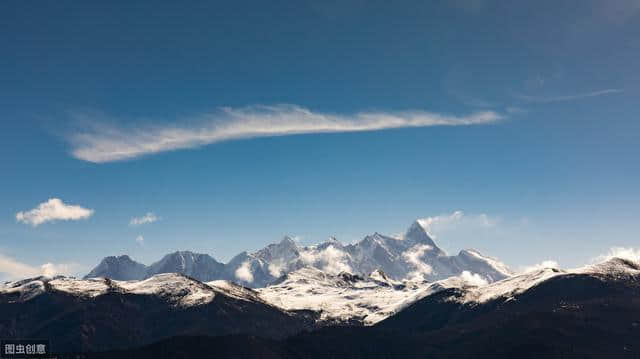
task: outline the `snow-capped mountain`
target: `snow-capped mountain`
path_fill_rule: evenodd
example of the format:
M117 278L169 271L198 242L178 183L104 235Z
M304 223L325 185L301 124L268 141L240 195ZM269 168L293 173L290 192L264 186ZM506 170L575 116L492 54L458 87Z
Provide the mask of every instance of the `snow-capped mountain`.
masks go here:
M209 281L219 279L224 271L225 265L216 261L216 260L207 254L203 254L186 251L178 251L165 256L159 261L154 263L147 268L146 277L148 277L163 273L180 273L197 279L201 281Z
M145 278L147 272L147 268L144 264L134 261L127 255L123 255L119 256L112 256L106 257L90 272L84 278L103 277L118 280L133 280Z
M415 221L403 237L397 238L375 233L354 244L345 245L334 238L313 246L299 246L295 241L288 237L253 253L243 252L235 256L226 264L221 264L210 256L188 252L177 252L166 256L161 260L147 267L131 261L123 261L123 268L119 268L119 262L113 259L123 257L108 257L84 278L101 276L116 279L144 279L156 274L173 272L185 274L202 281L221 280L231 280L248 287L260 288L274 282L283 275L290 273L306 266L311 266L333 275L344 272L366 276L376 270L380 270L393 280L434 281L459 275L466 271L482 277L488 283L511 276L509 269L503 264L474 250L464 250L453 256L449 256L437 246L420 221ZM135 270L130 269L133 265L129 262L135 263Z

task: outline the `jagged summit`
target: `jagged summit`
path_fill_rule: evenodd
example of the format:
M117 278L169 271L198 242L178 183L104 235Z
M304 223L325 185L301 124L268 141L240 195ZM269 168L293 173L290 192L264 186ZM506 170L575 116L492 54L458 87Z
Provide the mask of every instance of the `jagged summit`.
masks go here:
M298 247L295 241L288 236L285 236L280 242L276 243L270 244L266 247L254 253L253 255L258 258L268 261L282 257L290 258L294 257L298 255Z
M438 255L443 255L445 254L436 244L429 234L427 228L418 220L413 222L409 228L404 236L404 240L426 245L431 246Z

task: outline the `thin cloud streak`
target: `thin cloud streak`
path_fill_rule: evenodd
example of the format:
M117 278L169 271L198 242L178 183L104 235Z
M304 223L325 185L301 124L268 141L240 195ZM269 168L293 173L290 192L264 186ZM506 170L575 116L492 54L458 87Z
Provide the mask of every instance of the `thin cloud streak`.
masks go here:
M145 128L128 129L99 124L90 129L72 134L69 138L72 146L72 154L75 158L95 163L101 163L131 159L146 155L175 150L193 148L228 140L316 133L326 133L372 131L398 128L440 126L461 126L491 124L502 119L501 115L492 111L477 112L466 116L451 116L421 111L371 112L363 112L352 115L344 115L314 112L306 108L294 105L277 105L273 106L255 106L240 108L225 107L216 112L198 116L198 126L152 126Z
M533 103L543 103L562 102L594 97L611 94L621 93L624 91L620 89L604 89L606 90L594 91L592 92L573 95L559 96L544 97L542 96L516 95L517 98L526 102Z

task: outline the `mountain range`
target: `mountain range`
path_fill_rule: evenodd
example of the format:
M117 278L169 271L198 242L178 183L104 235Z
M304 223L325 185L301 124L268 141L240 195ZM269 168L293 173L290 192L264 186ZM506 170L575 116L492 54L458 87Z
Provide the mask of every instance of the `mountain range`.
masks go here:
M491 283L482 283L468 273L437 281L395 281L378 269L365 277L344 272L333 275L308 266L289 273L270 286L254 290L228 281L218 280L205 283L181 274L159 274L143 280L119 281L104 278L78 279L63 277L41 277L5 283L0 288L0 337L33 337L50 338L62 353L81 352L87 355L74 357L126 357L149 358L161 351L168 357L241 357L249 349L276 358L367 357L491 357L636 358L640 353L640 263L615 257L600 264L569 270L547 268L516 275ZM190 343L195 340L201 346L208 342L209 351L199 354ZM131 347L150 344L136 351Z
M500 262L470 249L460 251L457 255L449 256L437 246L420 221L415 221L402 237L385 236L377 233L367 236L357 243L345 245L333 238L313 246L299 246L291 237L285 237L279 243L275 243L253 253L243 252L237 255L225 264L219 262L209 255L183 251L171 253L149 266L136 262L126 255L105 257L85 278L103 277L118 280L139 280L163 273L180 273L205 282L215 280L229 280L248 287L260 288L275 282L282 276L301 268L309 266L333 275L345 272L365 276L379 269L392 280L422 280L435 281L468 272L490 282L506 278L511 274L510 270Z

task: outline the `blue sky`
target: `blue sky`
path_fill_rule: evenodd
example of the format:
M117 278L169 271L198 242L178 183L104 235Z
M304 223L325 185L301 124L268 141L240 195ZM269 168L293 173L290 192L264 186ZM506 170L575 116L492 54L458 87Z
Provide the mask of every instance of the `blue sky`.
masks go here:
M442 2L331 1L273 2L191 2L188 7L168 0L150 5L140 2L4 1L0 12L0 272L25 272L49 263L61 272L86 272L104 256L126 253L147 264L178 248L205 252L224 262L242 250L255 250L288 234L299 237L302 244L314 244L332 235L347 243L374 232L394 234L404 231L414 219L463 212L463 219L444 221L433 229L439 242L449 253L472 246L516 268L550 259L568 267L584 264L615 246L637 247L640 220L638 96L640 92L640 4L636 1L537 1L528 4L473 0ZM55 197L61 200L64 219L35 223L16 218ZM131 220L151 212L158 221L132 226Z

